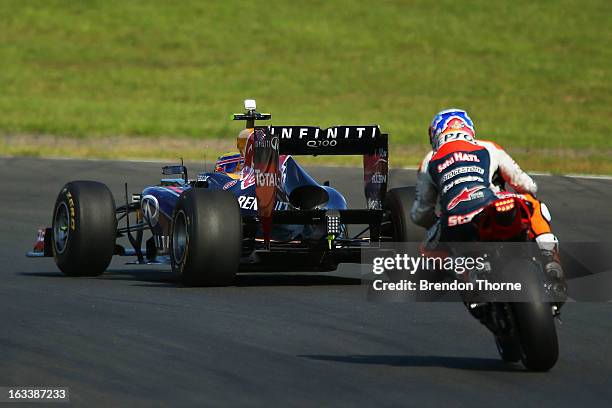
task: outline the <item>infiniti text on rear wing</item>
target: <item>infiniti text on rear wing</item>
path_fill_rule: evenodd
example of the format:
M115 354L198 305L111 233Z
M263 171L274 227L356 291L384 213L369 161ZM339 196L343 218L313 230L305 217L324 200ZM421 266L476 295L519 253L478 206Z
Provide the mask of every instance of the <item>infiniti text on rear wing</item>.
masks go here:
M324 129L308 126L270 126L268 130L269 136L277 136L279 140L279 153L295 155L352 155L371 154L380 148L388 148L387 135L381 134L380 129L376 124L367 126L337 126Z

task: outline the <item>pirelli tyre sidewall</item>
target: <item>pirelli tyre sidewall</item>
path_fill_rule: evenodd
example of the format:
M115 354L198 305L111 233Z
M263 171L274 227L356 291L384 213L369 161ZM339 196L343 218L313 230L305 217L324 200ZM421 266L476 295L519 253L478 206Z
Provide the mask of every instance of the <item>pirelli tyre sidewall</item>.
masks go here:
M104 272L108 266L114 253L117 225L114 200L112 194L106 185L93 181L73 181L66 184L59 193L54 207L52 223L52 248L55 261L60 270L67 276L97 276Z
M391 222L383 227L383 236L392 237L391 241L398 242L422 242L425 237L424 231L412 222L410 216L410 210L414 202L416 195L415 187L412 186L408 187L394 188L387 191L386 195L384 208L388 215L388 220Z
M242 222L240 210L235 196L230 192L195 188L184 191L179 198L173 214L170 235L170 251L171 263L173 271L180 276L182 283L191 286L226 286L234 283L240 260L242 249Z

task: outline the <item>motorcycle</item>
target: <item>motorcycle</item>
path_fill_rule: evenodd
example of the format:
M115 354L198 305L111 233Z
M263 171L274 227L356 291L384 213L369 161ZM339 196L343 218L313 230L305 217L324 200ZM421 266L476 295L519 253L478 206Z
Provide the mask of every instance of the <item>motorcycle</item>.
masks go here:
M535 371L548 371L557 363L559 351L557 333L554 319L559 317L560 305L556 300L555 284L547 276L538 246L529 239L530 220L528 203L516 194L507 193L502 195L483 209L470 221L478 230L478 251L473 252L474 246L471 246L471 256L479 255L487 259L487 267L465 275L469 280L486 279L500 282L511 281L521 285L521 295L513 299L506 291L502 294L480 292L464 298L464 302L469 312L493 333L499 354L505 362L522 362L527 369ZM467 255L462 249L451 249L453 256Z

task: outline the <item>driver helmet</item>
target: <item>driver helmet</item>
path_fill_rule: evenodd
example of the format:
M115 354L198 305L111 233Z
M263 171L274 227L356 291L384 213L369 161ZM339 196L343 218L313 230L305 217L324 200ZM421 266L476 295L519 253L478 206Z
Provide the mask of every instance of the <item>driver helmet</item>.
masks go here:
M215 166L215 172L230 173L234 173L240 171L242 167L243 159L241 154L237 152L227 152L220 156L217 160Z
M245 156L245 150L248 138L249 138L251 134L253 134L254 129L252 128L245 128L238 134L236 145L238 149L243 157Z
M433 149L437 147L440 137L446 134L460 132L470 136L471 138L475 138L475 129L472 121L465 110L453 108L441 111L435 115L429 127L429 139Z

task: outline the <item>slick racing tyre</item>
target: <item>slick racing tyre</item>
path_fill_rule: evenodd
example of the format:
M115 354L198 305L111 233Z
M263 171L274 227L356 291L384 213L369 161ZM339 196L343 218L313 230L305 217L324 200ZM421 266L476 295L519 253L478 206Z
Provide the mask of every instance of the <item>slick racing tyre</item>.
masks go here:
M495 337L496 345L500 356L504 362L515 363L521 361L521 350L520 346L514 339L507 337Z
M170 245L171 263L173 271L179 275L184 284L192 286L225 286L233 283L239 266L242 247L242 223L240 210L235 196L231 192L192 188L184 192L179 198L173 214L170 237Z
M522 287L528 291L528 295L532 302L517 302L511 303L511 307L518 334L518 339L522 351L521 358L523 365L528 369L534 371L548 371L557 363L559 350L557 334L551 307L551 304L544 299L543 286L537 264L524 259L524 261L514 261L510 266L520 277Z
M385 204L385 208L387 216L386 222L382 227L382 234L387 240L395 242L422 242L424 239L424 234L421 229L413 223L410 217L410 210L415 199L415 187L403 187L391 189L386 193Z
M114 200L112 194L106 185L93 181L73 181L66 184L58 195L54 208L52 226L52 248L55 261L60 270L67 276L96 276L102 274L108 266L114 253L117 225Z

